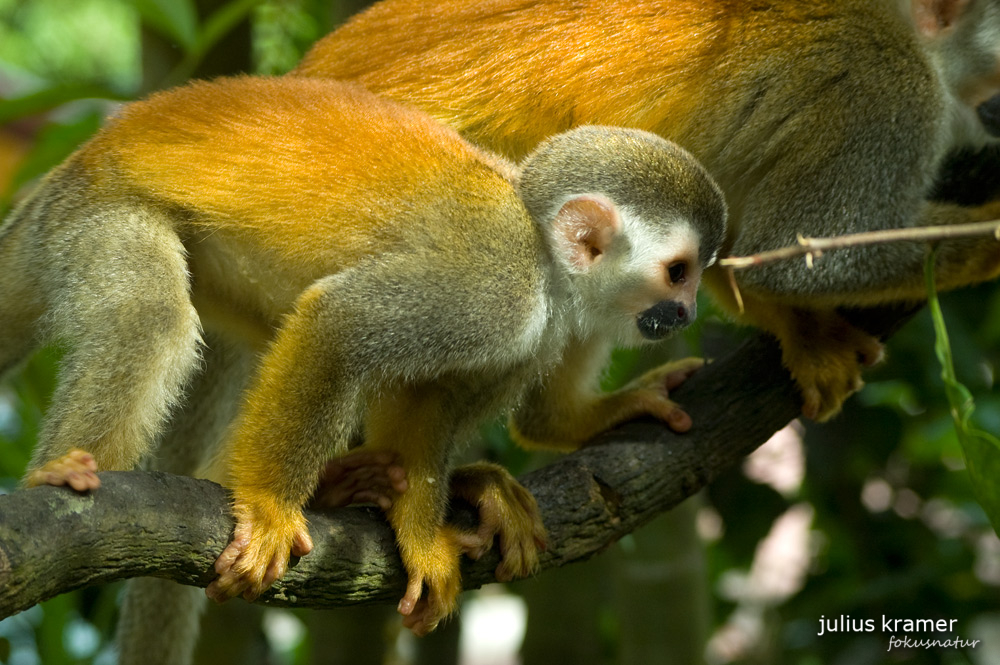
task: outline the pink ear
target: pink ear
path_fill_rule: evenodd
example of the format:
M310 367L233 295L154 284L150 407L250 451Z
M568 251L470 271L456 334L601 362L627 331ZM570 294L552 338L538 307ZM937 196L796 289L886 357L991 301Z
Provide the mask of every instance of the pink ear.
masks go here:
M961 19L968 5L971 0L912 0L912 11L918 30L926 37L933 37L950 28Z
M562 240L559 244L564 247L571 264L578 268L585 270L599 261L610 245L615 235L621 229L621 222L617 208L614 203L604 196L593 194L587 194L572 198L561 207L554 220L554 229L556 236Z

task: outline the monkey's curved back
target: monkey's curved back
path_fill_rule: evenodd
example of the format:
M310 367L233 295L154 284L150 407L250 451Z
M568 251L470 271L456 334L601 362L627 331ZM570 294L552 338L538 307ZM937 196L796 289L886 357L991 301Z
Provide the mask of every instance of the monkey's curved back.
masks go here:
M109 180L112 189L129 188L139 195L186 214L188 228L236 234L298 262L325 264L333 254L341 265L371 254L373 235L380 250L424 244L438 231L452 244L502 242L490 220L503 213L515 226L524 214L510 183L507 164L471 146L456 133L419 111L373 94L356 85L324 80L298 78L266 79L245 77L193 83L127 106L76 158L92 173ZM408 223L417 217L437 217L436 225Z
M807 85L800 100L809 101L811 89L837 73L819 70L806 82L791 73L813 58L824 68L832 58L849 64L857 55L856 42L870 43L878 52L888 3L881 0L771 0L759 4L741 0L495 0L489 3L470 3L463 0L382 0L316 44L294 74L358 81L374 91L415 104L477 144L519 160L544 138L584 123L644 128L679 142L703 159L716 140L725 143L728 115L733 106L746 104L750 114L755 100L743 96L748 88L761 94L791 76L793 86Z

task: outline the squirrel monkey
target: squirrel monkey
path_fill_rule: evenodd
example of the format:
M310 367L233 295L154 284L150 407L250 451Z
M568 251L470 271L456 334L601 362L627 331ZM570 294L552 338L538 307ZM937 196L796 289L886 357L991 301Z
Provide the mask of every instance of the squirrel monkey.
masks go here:
M498 0L491 2L383 0L319 42L293 73L356 80L372 90L415 104L477 144L517 159L544 138L583 123L638 127L678 142L703 163L725 192L731 216L724 254L746 255L795 243L797 235L826 236L877 229L986 220L1000 218L1000 201L970 208L926 202L941 160L951 146L986 140L974 108L1000 90L1000 0L588 0ZM882 357L880 341L845 322L837 307L923 300L923 244L909 243L854 248L825 255L811 270L800 258L735 274L744 303L743 319L774 334L782 344L784 362L801 388L804 415L822 420L838 412L843 400L862 385L860 370ZM937 273L941 289L988 280L1000 274L1000 246L992 239L944 242ZM726 307L738 310L728 277L714 269L705 280Z
M429 116L355 86L312 78L237 78L191 84L124 107L105 129L57 168L13 214L0 235L1 368L7 368L42 336L62 341L69 347L27 482L38 484L81 463L108 469L132 469L147 450L198 364L201 333L259 348L259 363L226 440L205 473L233 489L235 537L218 558L210 598L256 597L283 574L290 554L305 555L312 546L302 509L317 487L326 460L361 438L363 452L386 453L405 470L408 485L387 510L410 581L398 608L416 634L427 632L456 607L460 553L481 554L500 534L502 579L530 574L545 534L534 500L503 468L482 462L450 472L451 453L488 416L514 408L521 437L532 443L570 449L616 424L645 413L683 432L691 421L667 393L701 364L685 360L654 370L620 391L602 395L594 386L610 345L661 339L694 320L698 278L719 252L727 213L721 191L689 153L660 137L638 130L585 126L547 140L518 167L472 145ZM485 527L470 535L444 524L449 489L479 507Z

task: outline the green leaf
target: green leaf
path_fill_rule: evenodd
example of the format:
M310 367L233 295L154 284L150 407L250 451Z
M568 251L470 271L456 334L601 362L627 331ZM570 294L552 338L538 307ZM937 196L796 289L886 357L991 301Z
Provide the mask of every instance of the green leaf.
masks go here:
M222 6L205 20L199 40L198 48L201 52L205 53L236 27L239 23L245 19L256 6L260 4L263 0L235 0Z
M122 101L125 97L108 88L94 85L67 85L48 88L17 98L0 100L0 126L21 118L39 114L78 99L95 98Z
M200 33L191 45L187 47L185 56L167 77L165 84L169 86L178 85L190 78L209 50L221 40L247 17L250 13L262 0L235 0L224 5L205 20L202 25Z
M185 52L190 51L196 46L198 39L198 17L194 0L131 0L134 6L148 25L166 37L173 40L182 47Z
M934 269L936 253L931 251L925 264L925 277L928 296L928 303L936 332L935 351L942 368L942 376L952 417L972 483L973 492L989 518L994 530L1000 533L1000 456L1000 439L975 427L971 420L975 406L971 393L956 378L948 335L935 286Z
M16 172L8 192L0 193L0 212L5 211L10 202L10 195L27 182L47 172L67 158L77 147L97 132L103 121L103 113L95 111L83 115L71 122L63 124L55 123L47 126L40 132L34 145Z

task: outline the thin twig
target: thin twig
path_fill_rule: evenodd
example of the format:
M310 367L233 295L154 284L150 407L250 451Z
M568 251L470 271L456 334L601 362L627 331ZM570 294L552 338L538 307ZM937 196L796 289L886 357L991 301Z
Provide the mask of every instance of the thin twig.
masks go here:
M820 257L824 252L851 247L905 241L930 241L992 235L1000 241L1000 220L943 226L932 226L874 231L823 238L814 238L798 235L797 245L767 251L744 257L730 257L719 260L719 266L731 269L744 269L804 255L811 268L814 260Z
M736 279L734 267L729 266L725 267L725 272L727 276L728 282L734 296L738 311L740 315L745 314L745 307L741 292Z

